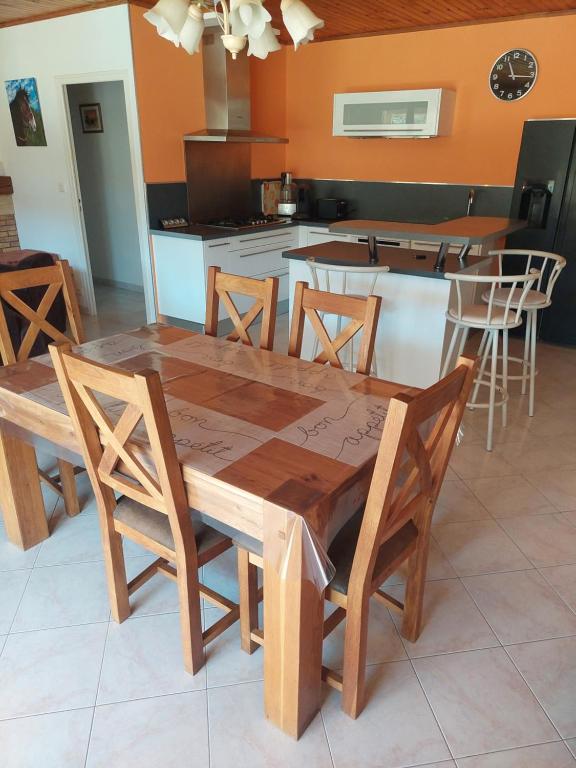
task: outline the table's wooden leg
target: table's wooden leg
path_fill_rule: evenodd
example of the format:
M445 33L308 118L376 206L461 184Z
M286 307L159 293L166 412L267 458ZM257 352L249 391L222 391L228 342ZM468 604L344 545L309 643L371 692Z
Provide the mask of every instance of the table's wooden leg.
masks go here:
M265 709L267 718L289 735L298 739L320 708L323 613L323 594L307 576L306 548L303 544L301 519L292 528L293 514L272 504L266 504L264 511L264 643ZM289 565L287 574L280 574L279 567L289 549Z
M11 542L25 550L30 548L47 538L49 534L43 498L41 491L35 452L34 448L16 437L8 435L0 430L0 504L4 517L4 522L8 538Z

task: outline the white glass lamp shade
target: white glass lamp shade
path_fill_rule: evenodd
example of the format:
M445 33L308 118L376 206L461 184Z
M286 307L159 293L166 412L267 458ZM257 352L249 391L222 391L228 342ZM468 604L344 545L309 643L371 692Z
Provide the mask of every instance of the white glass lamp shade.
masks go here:
M295 49L301 44L306 43L313 39L315 30L324 26L324 22L320 19L300 0L281 0L281 9L284 23L294 43Z
M158 0L155 6L144 14L144 17L157 28L158 33L166 38L166 24L170 28L175 35L179 34L186 21L188 13L189 0Z
M249 56L254 56L261 59L266 59L269 53L280 50L281 46L276 38L279 34L279 30L272 28L271 24L267 22L263 33L258 38L248 37L249 44L248 51Z
M271 21L271 15L263 5L263 0L230 0L230 22L233 35L241 36L249 36L255 38L259 38L264 32L266 24Z
M200 46L205 26L203 12L197 5L190 5L188 11L187 18L181 31L179 37L179 42L188 54L193 54L199 51Z

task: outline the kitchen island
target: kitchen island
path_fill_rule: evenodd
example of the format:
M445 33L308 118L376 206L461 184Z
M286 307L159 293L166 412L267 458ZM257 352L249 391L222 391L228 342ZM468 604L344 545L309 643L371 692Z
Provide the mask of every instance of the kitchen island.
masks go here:
M489 273L492 259L486 254L461 258L453 254L446 254L443 270L435 269L437 253L412 249L381 246L378 250L379 266L390 266L390 271L380 274L373 292L383 298L375 349L378 376L388 380L403 382L411 386L426 387L438 380L449 340L446 318L446 311L455 304L455 289L453 283L444 278L445 272L461 272L470 274ZM289 294L292 302L296 282L302 280L311 284L311 273L306 259L312 259L320 263L352 267L354 274L347 275L347 293L367 295L373 277L367 273L371 266L367 245L348 242L329 242L323 244L288 250L282 255L289 261ZM311 328L306 325L302 356L312 358L314 336ZM342 274L331 273L331 291L342 291ZM335 319L326 317L325 322L329 331L334 333Z
M525 227L526 221L497 217L465 216L454 219L442 220L435 223L404 222L373 220L350 220L331 224L330 233L363 236L367 237L370 260L377 264L378 238L416 239L439 244L435 266L436 271L442 271L451 247L457 246L461 257L466 257L473 245L480 246L483 252L495 247L498 240Z

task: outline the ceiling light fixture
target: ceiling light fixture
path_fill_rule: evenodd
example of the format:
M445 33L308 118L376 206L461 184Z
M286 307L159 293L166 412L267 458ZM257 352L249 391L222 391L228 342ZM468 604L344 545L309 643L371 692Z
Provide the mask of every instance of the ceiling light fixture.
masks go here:
M154 7L145 13L144 17L155 26L159 35L183 48L190 54L198 52L205 26L204 14L215 15L222 30L221 41L234 60L248 42L248 54L263 59L281 47L277 39L279 31L271 26L271 15L264 6L264 0L202 0L191 3L187 0L158 0ZM324 26L324 22L320 19L300 0L281 0L281 10L284 23L294 43L294 48L313 40L315 30Z

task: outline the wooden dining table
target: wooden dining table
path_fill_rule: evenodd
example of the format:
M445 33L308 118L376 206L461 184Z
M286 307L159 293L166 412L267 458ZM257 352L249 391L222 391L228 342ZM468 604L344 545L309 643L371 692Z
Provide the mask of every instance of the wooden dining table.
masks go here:
M398 393L415 391L397 384L242 345L169 326L153 325L83 344L75 349L86 357L127 370L153 369L159 371L190 506L205 516L263 543L264 579L264 679L266 716L285 732L298 739L317 712L320 704L323 624L323 590L333 574L327 553L331 540L366 498L390 397ZM83 465L80 449L48 354L0 369L0 500L9 541L26 550L50 535L38 478L36 449L48 450L52 455Z

